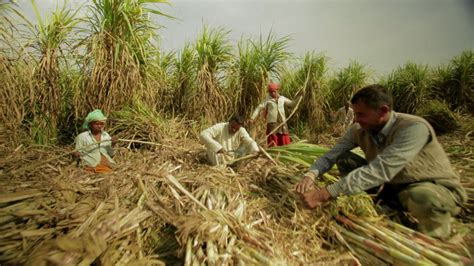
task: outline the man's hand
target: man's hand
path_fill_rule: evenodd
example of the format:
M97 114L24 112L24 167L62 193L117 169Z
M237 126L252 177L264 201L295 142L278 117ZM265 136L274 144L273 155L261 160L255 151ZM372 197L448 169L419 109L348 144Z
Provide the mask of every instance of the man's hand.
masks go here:
M296 185L296 191L301 194L305 193L305 192L314 187L314 180L316 179L316 175L314 173L310 172L309 172L305 174L303 179Z
M78 151L74 152L72 154L75 158L79 159L81 156L80 152Z
M111 137L111 139L112 144L113 146L116 142L117 144L118 138L117 136L115 136Z
M301 197L302 201L306 204L306 206L312 209L313 208L317 207L331 199L331 196L326 188L316 188L318 189L311 190L307 192L302 194Z
M294 97L295 99L299 97L303 97L304 93L304 91L303 90L299 90L295 95Z

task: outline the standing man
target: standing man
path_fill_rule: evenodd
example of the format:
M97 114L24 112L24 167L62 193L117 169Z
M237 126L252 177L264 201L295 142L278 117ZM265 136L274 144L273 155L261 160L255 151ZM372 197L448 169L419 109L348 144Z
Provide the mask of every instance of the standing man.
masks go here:
M336 125L341 126L342 126L342 130L344 131L353 123L354 117L354 112L351 106L351 105L350 101L346 101L344 106L338 109L336 113L335 114L335 119Z
M400 211L407 211L417 219L419 231L434 237L445 238L450 235L452 216L458 213L462 204L466 201L466 194L459 182L459 178L452 168L447 156L437 139L434 130L427 121L419 117L402 113L397 113L392 110L392 99L385 88L380 85L370 85L357 92L353 97L351 101L355 116L355 122L333 148L313 164L296 187L296 191L300 193L304 202L311 208L317 207L323 203L342 195L354 194L384 185L378 196L385 204ZM328 186L314 189L314 180L319 176L328 171L335 162L343 176L339 181ZM361 147L365 154L366 160L350 152L351 148Z
M209 162L213 165L224 165L236 158L247 153L253 153L259 151L257 144L249 135L243 126L244 121L241 116L234 116L227 122L219 123L209 128L202 131L200 135L200 140L204 143L207 148L207 154Z
M277 146L281 146L290 144L291 142L289 135L288 127L286 121L285 106L293 106L294 102L278 93L279 88L279 84L275 83L270 83L268 86L268 90L269 96L267 96L261 104L257 106L252 115L250 121L252 123L262 110L265 110L267 126L266 133L268 135L267 140L268 147ZM276 129L281 123L282 125Z
M112 146L116 141L116 137L112 138L108 133L104 131L105 124L107 119L104 115L101 110L97 109L88 114L83 124L83 129L88 130L81 133L76 137L75 146L76 151L73 155L81 159L84 169L89 172L98 173L105 173L112 172L112 165L116 163L112 159L114 152Z

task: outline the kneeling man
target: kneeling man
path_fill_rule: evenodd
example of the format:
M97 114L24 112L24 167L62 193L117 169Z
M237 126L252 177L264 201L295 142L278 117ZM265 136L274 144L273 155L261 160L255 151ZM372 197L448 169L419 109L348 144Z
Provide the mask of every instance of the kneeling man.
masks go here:
M243 126L244 121L241 116L233 116L229 122L218 123L211 127L202 131L200 135L200 140L204 143L207 148L207 154L209 162L213 165L225 165L237 157L241 156L248 153L254 153L259 151L257 144L249 135Z
M459 182L459 178L453 169L446 154L438 141L434 131L428 122L420 117L407 114L394 112L392 108L392 98L384 87L380 85L370 85L357 92L353 97L351 101L355 116L355 122L331 150L315 162L296 187L297 192L301 193L303 200L309 207L313 208L342 194L349 195L385 185L377 197L390 207L411 213L418 220L418 231L435 237L444 238L450 236L452 216L458 213L462 204L466 201L466 194ZM314 180L332 167L335 162L343 176L339 181L326 187L314 189ZM365 159L354 154L349 151L358 146L365 152Z

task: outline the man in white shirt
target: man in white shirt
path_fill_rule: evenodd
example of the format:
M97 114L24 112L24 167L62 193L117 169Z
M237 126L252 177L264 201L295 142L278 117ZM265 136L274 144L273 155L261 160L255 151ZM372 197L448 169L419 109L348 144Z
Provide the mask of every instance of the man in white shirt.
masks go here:
M84 169L89 172L98 173L105 173L112 172L111 166L116 163L112 158L114 154L112 146L116 139L111 137L108 133L103 130L107 119L104 115L101 110L97 109L88 114L83 124L83 128L88 130L79 134L75 139L76 149L75 156L81 159Z
M224 165L236 158L247 153L253 153L259 151L257 143L251 138L245 128L242 127L244 119L240 116L233 116L229 122L218 123L211 127L202 131L200 135L200 139L205 145L207 149L207 154L210 164L215 165Z
M281 146L291 144L288 127L286 121L285 106L294 106L295 103L291 100L283 96L278 93L279 84L275 83L270 83L268 86L269 97L268 95L261 104L257 106L252 115L249 123L253 123L256 118L262 110L265 110L266 116L266 121L267 125L266 134L268 135L267 140L268 147L277 146ZM281 123L282 125L278 127ZM278 128L275 130L276 126Z

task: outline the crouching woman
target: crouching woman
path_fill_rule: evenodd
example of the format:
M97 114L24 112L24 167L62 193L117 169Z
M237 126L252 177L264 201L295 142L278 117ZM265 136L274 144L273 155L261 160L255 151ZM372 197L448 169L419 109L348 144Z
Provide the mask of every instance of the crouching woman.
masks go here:
M75 144L75 151L74 156L79 158L85 171L93 173L109 173L113 171L112 167L115 163L112 158L114 154L113 146L116 141L116 137L112 138L104 129L107 118L104 115L101 110L97 109L87 114L82 128L88 130L81 133L76 137Z

